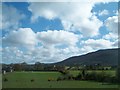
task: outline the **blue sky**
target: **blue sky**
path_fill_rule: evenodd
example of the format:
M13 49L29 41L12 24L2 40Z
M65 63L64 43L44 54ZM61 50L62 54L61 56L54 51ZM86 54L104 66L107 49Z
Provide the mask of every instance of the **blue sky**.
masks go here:
M0 27L2 31L1 39L2 41L2 45L1 49L2 53L2 62L5 63L15 63L19 62L36 63L34 62L51 63L61 61L69 57L74 56L85 54L89 52L95 51L101 49L117 48L118 46L118 13L118 2L115 1L117 0L108 0L107 2L100 0L96 1L98 2L94 1L90 3L88 2L77 2L79 3L71 2L56 2L58 3L52 2L36 2L38 3L32 2L6 2L2 3L2 27ZM12 55L11 51L13 51Z

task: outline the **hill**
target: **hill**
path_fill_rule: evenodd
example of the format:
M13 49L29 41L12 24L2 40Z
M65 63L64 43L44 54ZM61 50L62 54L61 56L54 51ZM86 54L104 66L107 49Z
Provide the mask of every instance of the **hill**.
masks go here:
M57 63L54 64L59 65L71 65L69 66L74 65L91 65L98 64L98 63L102 65L109 66L113 66L117 65L118 61L118 49L106 49L104 50L100 50L93 52L85 54L86 55L74 56L69 58Z

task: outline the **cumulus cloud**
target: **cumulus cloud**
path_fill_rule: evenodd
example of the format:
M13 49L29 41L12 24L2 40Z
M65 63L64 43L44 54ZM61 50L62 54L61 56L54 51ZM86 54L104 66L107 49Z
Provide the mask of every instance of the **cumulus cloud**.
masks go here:
M118 2L120 0L90 0L90 2L92 2L96 4L97 2L97 4L100 3L105 3L114 2Z
M35 49L31 51L32 50L28 51L24 51L26 50L21 51L19 48L13 47L7 47L3 48L2 52L2 56L3 60L2 62L13 63L21 62L34 63L38 61L42 63L49 63L58 62L63 60L72 56L76 56L76 55L80 54L79 51L80 50L76 47L69 47L62 49L54 47L48 48L46 48L42 46L38 47L35 48Z
M117 40L118 39L118 35L117 35L113 33L109 33L105 35L104 34L103 38L109 40Z
M55 30L53 31L51 30L34 33L31 28L20 28L16 31L11 31L9 34L2 38L4 47L6 47L3 50L3 60L7 61L7 59L12 60L10 61L14 63L17 62L24 62L32 63L36 61L45 62L43 63L57 62L63 60L68 57L76 55L79 51L79 50L76 44L80 38L81 37L77 37L79 36L71 32L61 30L59 31ZM38 43L42 43L41 47L40 45L39 47ZM13 50L14 53L10 54ZM24 48L24 47L28 49L27 50L25 49ZM14 58L16 60L13 62Z
M79 31L85 35L83 36L94 36L98 35L99 29L102 25L102 22L91 12L92 8L95 5L93 4L84 2L80 3L70 3L72 2L66 3L56 3L58 2L51 3L53 2L44 3L38 2L40 3L30 3L29 8L28 6L29 11L31 11L33 15L31 19L33 22L37 20L39 17L43 17L47 19L53 20L54 18L58 18L60 19L62 24L63 24L65 30L77 32L75 31ZM90 33L85 33L87 32L92 32ZM90 26L92 27L89 27Z
M111 40L117 43L119 36L118 28L119 24L120 24L118 20L118 16L111 16L113 17L108 17L105 22L105 25L107 29L107 30L110 32L102 37L107 40ZM115 45L117 45L116 43Z
M92 37L99 35L99 29L103 24L99 19L98 20L96 16L92 16L90 20L87 19L82 21L84 22L78 26L82 27L81 28L80 30L85 37L87 36L88 38L89 36ZM89 33L88 34L88 32L89 32Z
M3 37L2 41L3 39L3 45L7 45L10 46L8 45L14 46L12 45L17 46L21 46L29 48L27 49L32 49L36 44L37 42L36 38L36 34L31 30L33 29L27 28L20 28L16 31L12 31L7 35L4 37Z
M98 15L101 16L108 15L109 13L109 11L105 9L105 10L100 11Z
M96 39L98 40L93 39L89 39L85 41L84 42L83 40L81 44L85 46L82 48L89 48L87 49L91 51L94 50L98 50L102 48L103 49L113 48L113 44L115 43L108 40L102 39Z
M83 0L85 1L77 0L26 0L29 2L81 2L94 3L103 3L114 2L118 2L118 0Z
M48 45L46 46L60 44L64 44L69 46L70 45L75 45L78 41L78 35L75 34L71 32L60 30L61 31L53 30L55 31L49 30L48 31L44 31L40 32L37 33L37 36L40 42L42 42L45 46Z
M2 16L6 17L2 20L6 23L2 26L4 26L4 30L5 29L13 27L12 31L7 34L2 38L3 42L3 46L2 52L3 62L13 62L13 63L17 62L21 62L34 63L37 61L44 63L48 63L61 61L72 56L82 55L83 54L101 49L106 49L111 48L118 47L118 40L116 35L117 33L116 29L117 30L116 26L118 26L117 23L117 16L109 17L105 22L106 27L107 27L110 32L104 36L100 39L92 39L84 40L84 38L89 37L93 37L97 35L99 35L99 29L103 24L103 22L98 19L92 11L92 10L95 5L95 4L112 2L117 0L89 0L79 1L75 4L74 0L68 1L70 0L63 0L67 3L58 3L57 4L58 0L54 0L54 2L49 2L51 1L44 0L43 2L36 3L32 2L30 3L28 8L32 13L31 21L33 22L37 21L39 17L43 17L49 20L53 20L57 18L61 20L62 25L64 26L64 30L58 30L60 31L55 30L41 31L36 33L30 28L21 28L17 29L15 28L19 26L19 21L23 18L22 14L15 8L11 6L4 5L5 8L7 12L7 10L11 10L12 11L10 14L8 12L4 13L7 14ZM105 11L101 11L101 15L107 15ZM9 14L11 18L15 19L12 17L16 15L15 20L9 19ZM13 22L14 23L9 23L9 22ZM61 2L62 0L58 1ZM90 3L87 2L92 2ZM15 27L12 26L14 25Z
M17 63L22 61L22 58L23 52L18 49L19 48L13 47L4 47L2 50L2 62L5 63L3 62L8 63ZM12 53L11 54L11 52L12 52Z
M0 27L1 30L12 30L17 29L20 25L20 20L24 18L26 16L23 14L18 10L14 7L13 6L9 6L5 4L3 4L1 5L2 9L1 8L2 12L1 14L0 12L0 16L2 16L1 19L2 17L2 21Z
M111 16L113 17L109 17L105 22L105 26L109 29L108 30L115 34L118 34L118 16Z
M2 28L2 3L0 3L0 31Z

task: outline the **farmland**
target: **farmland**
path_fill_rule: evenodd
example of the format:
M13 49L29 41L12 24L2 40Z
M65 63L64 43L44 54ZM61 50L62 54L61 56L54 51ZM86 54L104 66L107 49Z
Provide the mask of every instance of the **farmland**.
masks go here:
M2 76L4 77L1 78L5 79L3 78L7 78L8 81L3 81L2 85L4 89L5 88L117 88L118 86L119 85L111 84L103 83L99 82L87 81L83 81L79 80L77 81L73 80L57 81L56 80L58 77L59 76L62 74L58 72L11 72L13 73L8 73ZM109 71L104 71L107 72L109 74L113 75L113 76L115 75L115 71L111 70L107 70ZM71 71L69 72L73 74L73 75L77 75L80 71ZM52 81L48 81L49 78L52 78ZM98 73L102 71L96 71ZM87 71L90 72L92 71ZM34 81L31 81L32 80Z

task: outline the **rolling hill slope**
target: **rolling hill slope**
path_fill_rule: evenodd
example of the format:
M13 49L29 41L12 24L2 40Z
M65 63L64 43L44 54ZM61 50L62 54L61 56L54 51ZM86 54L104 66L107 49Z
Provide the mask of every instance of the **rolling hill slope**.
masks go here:
M57 63L54 64L59 65L89 65L98 64L98 63L102 65L105 65L110 66L108 65L112 66L117 65L118 61L118 49L106 49L104 50L99 50L95 52L93 52L83 55L71 57L67 59Z

